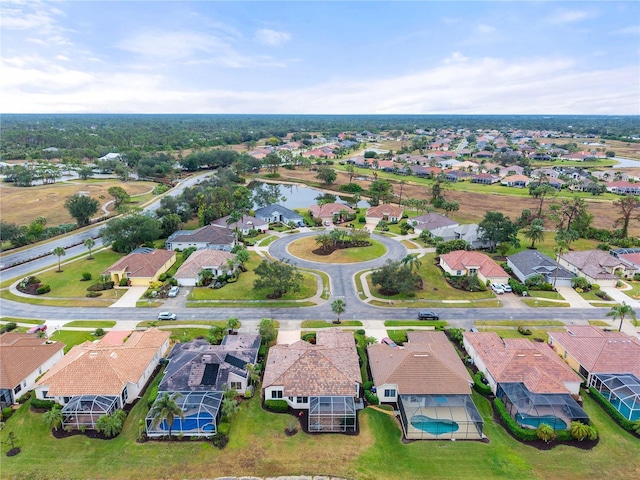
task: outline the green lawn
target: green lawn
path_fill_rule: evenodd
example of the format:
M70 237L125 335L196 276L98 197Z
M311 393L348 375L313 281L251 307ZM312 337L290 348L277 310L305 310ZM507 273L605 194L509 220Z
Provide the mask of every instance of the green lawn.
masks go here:
M29 319L14 317L10 317L2 316L4 317L0 317L0 323L4 324L7 323L13 322L17 323L34 324L42 324L46 322L43 320L33 319Z
M330 321L318 320L306 320L301 323L301 328L326 328L339 326L346 327L362 326L362 322L358 321L348 320L342 320L340 325L334 324Z
M384 326L392 327L405 326L410 326L433 327L443 327L447 325L447 321L417 320L388 320L384 322Z
M90 331L59 330L58 330L50 334L50 339L55 341L59 341L65 344L64 353L66 354L73 346L78 345L87 341L93 341L97 339Z
M510 326L514 327L523 326L538 326L538 327L542 325L547 326L564 326L563 322L555 320L543 320L539 321L531 320L490 320L482 321L480 320L475 322L476 326L496 326L503 327Z
M64 324L64 327L77 327L100 328L111 328L116 325L116 321L103 321L95 320L97 321L90 320L85 321L74 321Z
M526 298L521 301L527 305L534 308L553 307L561 308L564 307L570 307L570 304L565 302L557 302L546 300L537 300L529 298Z
M200 325L215 326L226 327L227 323L226 321L200 320L177 320L176 322L172 321L170 325L175 328L179 328L185 325ZM135 326L140 327L155 327L166 326L166 322L158 321L142 321Z
M553 291L533 290L529 290L528 293L530 297L538 298L542 298L552 300L565 300L564 297L557 292Z

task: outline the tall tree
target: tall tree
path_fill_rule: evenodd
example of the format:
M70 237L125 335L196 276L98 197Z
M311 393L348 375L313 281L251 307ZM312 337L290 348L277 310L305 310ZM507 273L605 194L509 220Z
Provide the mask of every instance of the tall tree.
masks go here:
M182 396L181 394L177 392L170 396L166 391L153 405L150 411L150 415L152 419L151 425L155 429L161 422L165 421L167 425L169 438L171 440L172 425L176 417L183 419L184 417L184 413L181 408L177 405L176 400Z
M315 177L315 178L319 180L326 185L330 185L336 182L337 174L333 168L324 166L319 168Z
M337 319L333 322L338 324L342 323L340 321L340 315L346 311L346 304L344 300L340 299L335 299L331 304L331 308L333 312L337 315Z
M90 238L85 239L83 243L85 247L89 250L89 255L88 259L91 260L93 259L92 252L92 250L95 245L95 241L93 238L89 237Z
M384 179L379 180L374 180L371 184L369 188L369 194L371 198L370 203L374 206L380 203L389 203L393 196L393 187L389 181Z
M79 226L83 226L88 225L92 216L98 211L99 201L88 196L76 194L67 198L64 204L65 208L69 211L70 215L76 220Z
M289 260L277 260L275 261L263 260L254 271L257 277L254 281L254 289L259 290L267 288L273 292L267 297L272 298L279 298L289 291L295 292L299 291L303 281L303 277L296 266L291 264Z
M634 309L623 301L622 304L614 306L606 315L612 317L614 321L619 318L620 319L620 323L618 331L620 332L625 318L628 317L636 321L636 313Z
M557 278L559 271L559 261L562 256L569 251L567 242L560 241L556 238L557 243L554 248L554 252L556 255L556 266L554 274L554 279L553 286L554 290L557 282Z
M160 237L160 222L156 219L143 214L134 214L119 218L113 219L100 231L104 245L110 245L114 251L125 253L129 253L142 244L156 240Z
M42 419L47 425L50 429L57 430L62 424L63 418L62 409L60 405L54 405L54 407L47 411L43 414Z
M632 218L637 219L639 215L632 215L637 211L636 209L640 208L640 200L637 196L633 196L625 196L613 202L614 207L619 211L620 217L615 220L614 227L622 226L621 231L621 236L625 239L628 235L628 230L630 222Z
M109 196L110 194L114 200L114 206L116 210L122 205L131 201L130 196L122 187L118 186L113 186L108 189Z
M269 318L262 318L260 321L258 331L261 337L262 341L265 345L270 345L277 337L278 331L274 320Z
M517 247L519 243L517 238L518 226L501 212L487 211L483 220L480 222L479 227L481 233L479 239L485 242L489 242L490 250L495 252L495 246L499 243L509 243Z
M540 242L544 240L544 227L543 220L539 218L535 218L531 223L523 232L524 237L531 241L531 245L530 248L533 249L536 242Z
M57 247L52 250L52 253L58 257L58 268L57 272L61 272L61 257L66 255L66 252L64 248L60 246Z

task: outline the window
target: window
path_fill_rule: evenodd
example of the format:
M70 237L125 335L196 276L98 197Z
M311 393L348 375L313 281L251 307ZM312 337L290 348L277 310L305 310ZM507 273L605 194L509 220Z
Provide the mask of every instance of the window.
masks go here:
M395 397L396 395L396 390L394 389L385 389L384 392L384 397Z
M274 399L282 399L283 397L283 392L279 390L273 390L271 393L271 398Z
M241 390L242 388L242 383L240 382L230 382L230 386L232 390Z
M478 273L478 269L474 268L470 268L469 271L469 273L470 275L474 275Z
M461 276L462 274L461 270L457 270L456 272L456 276Z
M43 399L47 399L48 397L48 390L44 390L43 392L42 390L42 397Z
M308 397L296 397L296 403L300 404L304 404L308 403Z
M22 387L19 383L13 390L14 394L15 394L19 393L22 389Z

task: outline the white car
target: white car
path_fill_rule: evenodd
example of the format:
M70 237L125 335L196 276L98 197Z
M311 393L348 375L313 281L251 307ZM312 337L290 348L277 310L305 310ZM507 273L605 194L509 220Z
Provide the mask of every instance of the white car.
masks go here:
M491 288L495 294L501 294L505 293L505 291L501 284L491 284Z
M510 293L512 292L512 288L507 284L501 284L502 287L505 293Z
M168 297L175 297L178 295L179 291L179 286L172 286L168 293Z
M176 320L177 317L175 313L172 313L167 311L163 311L158 314L158 320Z

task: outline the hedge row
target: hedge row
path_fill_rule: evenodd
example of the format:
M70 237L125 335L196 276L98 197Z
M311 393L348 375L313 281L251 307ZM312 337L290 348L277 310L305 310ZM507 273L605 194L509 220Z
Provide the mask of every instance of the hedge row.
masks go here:
M33 398L31 401L31 407L37 409L50 410L57 404L55 401L51 400L42 400L37 398Z
M379 403L379 398L375 394L368 390L365 390L364 394L365 398L369 404L376 405L380 404Z
M474 375L473 380L474 378L474 386L476 390L477 391L481 394L485 396L487 396L491 395L492 391L490 386L483 383L482 384L483 375L479 372Z
M265 406L270 410L277 413L283 413L287 412L289 408L288 404L286 400L265 400Z
M515 420L511 417L504 404L499 398L494 398L494 405L500 417L505 424L508 430L517 438L526 442L534 441L538 440L536 430L526 429L519 426Z
M634 432L634 422L625 418L598 390L593 387L589 387L589 392L591 396L605 411L610 417L624 429L630 432Z

